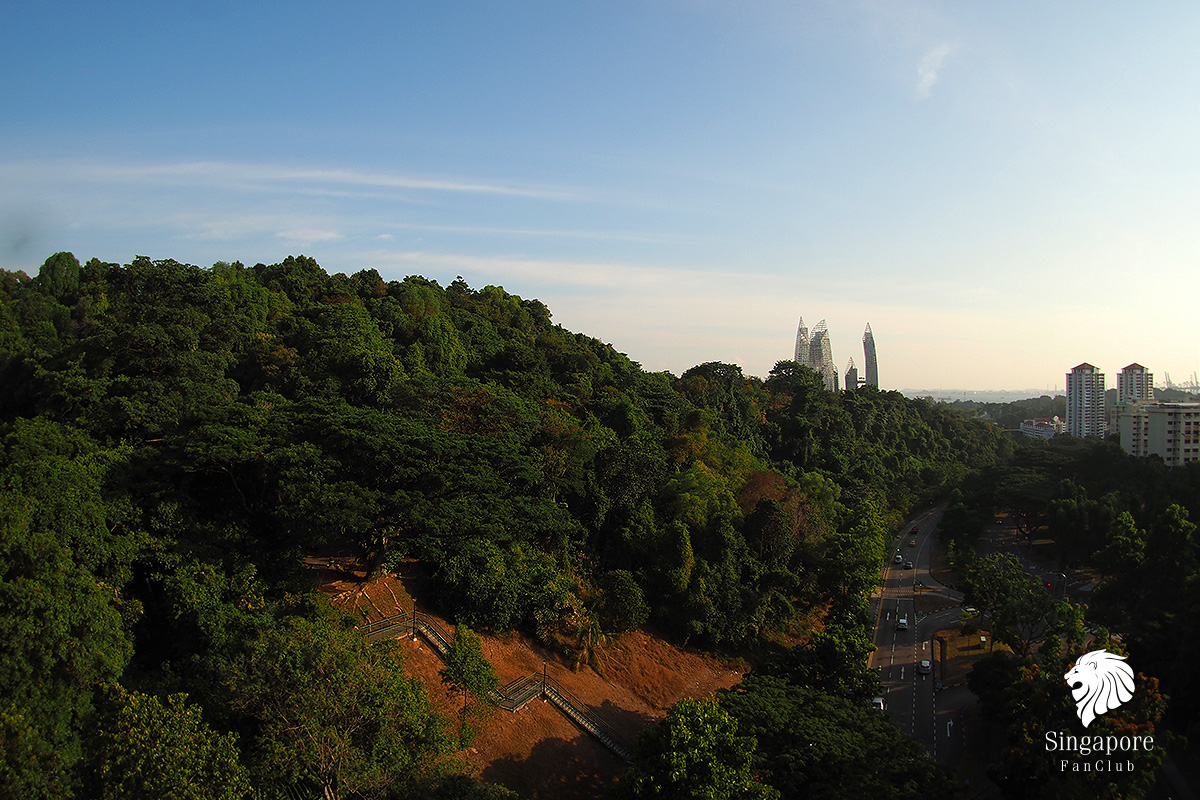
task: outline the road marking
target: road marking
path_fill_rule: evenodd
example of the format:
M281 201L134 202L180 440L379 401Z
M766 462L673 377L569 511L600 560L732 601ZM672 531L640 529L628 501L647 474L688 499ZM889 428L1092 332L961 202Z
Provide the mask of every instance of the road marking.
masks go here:
M953 725L953 720L947 720L947 732L946 734L948 738L953 734L951 730Z
M900 670L900 680L903 680L904 676L904 667L903 664Z

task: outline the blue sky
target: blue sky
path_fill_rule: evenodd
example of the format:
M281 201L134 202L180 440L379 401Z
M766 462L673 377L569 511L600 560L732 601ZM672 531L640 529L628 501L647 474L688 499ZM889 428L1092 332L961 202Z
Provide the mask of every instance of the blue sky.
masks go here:
M862 363L861 335L872 324L885 388L1062 389L1064 373L1085 359L1114 375L1133 360L1180 383L1200 368L1200 53L1200 5L1171 2L1136 8L1094 3L732 2L697 0L586 3L7 2L0 7L0 267L32 271L55 250L125 263L137 254L207 265L220 259L270 263L303 252L334 273L374 267L389 279L417 273L447 283L457 277L545 301L560 324L610 342L649 369L680 372L699 362L721 359L760 376L791 353L797 319L828 321L836 364Z

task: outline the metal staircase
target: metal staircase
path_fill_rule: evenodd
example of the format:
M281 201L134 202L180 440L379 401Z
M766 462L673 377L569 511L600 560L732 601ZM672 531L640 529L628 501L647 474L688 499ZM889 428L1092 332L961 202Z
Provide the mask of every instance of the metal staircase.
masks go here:
M543 674L534 673L520 678L490 693L490 698L498 707L513 713L538 696L550 702L570 719L615 754L627 762L633 762L633 749L630 743L601 719L585 710L586 706L556 681ZM369 643L421 634L444 660L449 650L451 639L436 621L418 612L411 614L402 612L358 627Z

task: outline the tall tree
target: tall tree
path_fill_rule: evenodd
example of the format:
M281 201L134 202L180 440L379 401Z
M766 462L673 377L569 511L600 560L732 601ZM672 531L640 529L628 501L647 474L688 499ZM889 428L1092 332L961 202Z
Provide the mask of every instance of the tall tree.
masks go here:
M257 732L252 745L256 768L273 783L285 785L316 785L331 800L356 794L376 796L392 783L420 775L449 744L420 684L404 676L396 645L385 643L369 648L360 633L337 614L309 607L308 616L288 616L249 644L243 659L230 672L235 704L253 718Z
M456 625L453 640L444 660L444 666L440 673L442 682L454 688L462 696L462 707L460 719L459 740L460 747L465 747L469 743L470 733L467 720L468 698L472 698L477 705L493 703L492 693L499 685L494 669L484 654L481 639L462 623Z
M996 640L1008 645L1019 655L1028 655L1033 643L1045 635L1048 625L1047 621L1054 608L1053 600L1045 587L1035 578L1027 573L1017 558L1011 554L1005 553L977 558L967 570L966 583L968 597L980 606L992 624L992 632Z
M71 252L59 252L49 257L43 264L39 271L37 280L40 287L45 293L69 305L74 302L75 296L79 289L81 268L80 263Z
M94 686L115 681L126 667L133 649L122 612L136 617L137 603L124 603L119 584L108 584L80 561L93 564L108 578L119 577L128 564L109 550L98 465L84 456L74 464L61 455L51 455L56 425L36 421L5 437L0 476L0 797L69 797L75 789L75 770L82 753L81 731L93 710ZM46 450L38 450L30 429L45 435Z
M739 735L737 721L721 708L714 698L702 700L683 700L676 704L663 722L640 735L637 744L638 760L621 780L621 795L630 800L649 798L668 798L680 800L775 800L781 796L778 790L756 780L752 764L756 743L754 737Z
M247 770L240 763L235 736L219 734L204 722L200 707L187 703L186 694L168 696L165 704L157 697L114 686L108 690L107 703L101 714L97 734L90 747L93 752L89 793L101 800L239 800L250 792Z

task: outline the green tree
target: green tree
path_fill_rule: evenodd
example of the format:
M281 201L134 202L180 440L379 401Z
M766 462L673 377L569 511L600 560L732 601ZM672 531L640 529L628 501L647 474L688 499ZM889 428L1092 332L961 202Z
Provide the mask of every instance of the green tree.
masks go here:
M476 705L483 703L490 705L493 701L492 693L500 686L493 667L484 654L481 639L462 623L455 626L454 638L444 659L444 666L440 672L442 682L452 687L461 694L463 703L460 721L460 747L467 747L471 736L467 721L468 697L474 698Z
M387 402L394 386L406 377L403 368L397 359L390 344L384 340L377 326L363 306L357 303L342 303L323 306L314 314L314 322L303 342L305 351L311 361L310 373L321 388L332 394L339 394L354 404L383 404Z
M1122 581L1136 574L1140 569L1146 557L1146 532L1138 528L1134 518L1129 512L1122 512L1116 519L1109 531L1106 544L1096 555L1097 562L1109 574Z
M70 542L86 546L91 512L83 511L74 519L69 508L54 501L55 484L31 486L29 494L22 490L21 476L0 474L0 797L45 798L70 797L75 789L75 769L82 755L81 731L92 712L94 686L118 679L128 662L133 648L122 617L123 604L116 587L106 585L73 558ZM98 504L98 497L79 495L90 505Z
M81 268L80 263L71 252L59 252L49 257L43 264L39 271L37 281L41 289L47 294L67 304L72 304L79 289Z
M637 743L638 762L622 777L621 794L631 800L646 798L664 798L672 800L773 800L780 797L779 790L756 781L752 765L756 743L754 737L738 735L738 722L719 706L714 697L703 700L683 700L676 704L664 722L640 734Z
M249 794L250 786L246 769L240 764L235 735L217 733L203 721L200 707L186 703L186 694L169 695L165 704L157 697L136 692L129 692L118 685L109 688L106 706L102 710L96 736L89 747L93 750L91 771L95 781L88 791L101 800L236 800Z
M613 632L623 632L637 629L645 622L649 615L649 610L642 591L631 572L624 570L615 570L602 576L600 583L602 593L597 608L599 620L604 629Z
M316 785L331 800L356 794L374 796L396 781L419 776L449 744L420 684L404 676L398 649L388 642L371 647L345 619L319 607L307 610L313 617L290 615L249 643L244 657L231 668L230 681L235 705L253 718L256 733L252 748L258 773L275 786Z
M879 671L866 666L874 648L870 633L870 619L863 609L841 609L826 617L824 630L815 632L804 645L790 648L764 665L765 672L830 694L864 703L879 693Z
M798 686L780 677L748 675L740 685L721 693L721 706L737 721L738 730L757 738L752 769L767 783L779 789L785 797L801 797L816 800L856 797L893 799L949 796L952 790L948 778L916 740L902 733L886 716L867 705L867 700L838 697L818 689Z
M966 584L968 597L984 611L991 623L993 636L1022 656L1029 653L1033 643L1045 634L1048 618L1054 609L1053 601L1045 587L1035 578L1026 572L1018 559L1011 554L1003 553L974 559L967 571Z

